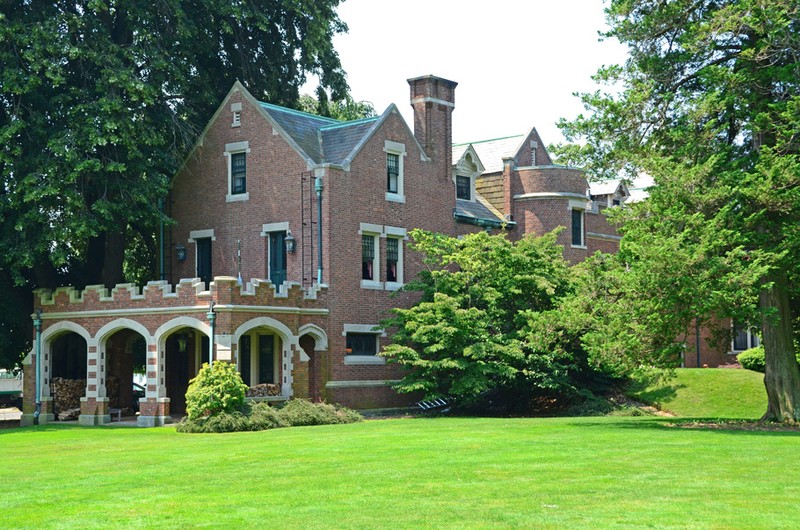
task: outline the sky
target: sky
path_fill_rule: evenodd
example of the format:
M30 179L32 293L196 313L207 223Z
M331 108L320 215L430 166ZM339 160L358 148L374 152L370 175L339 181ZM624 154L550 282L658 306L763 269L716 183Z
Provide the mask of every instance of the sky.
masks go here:
M456 144L526 133L535 125L545 144L562 142L563 137L555 124L561 117L572 119L584 110L580 101L573 93L592 91L599 87L590 78L601 65L621 63L625 58L625 48L612 39L600 42L598 32L606 28L600 0L409 0L345 0L338 9L339 16L349 27L349 32L335 37L334 41L355 100L371 102L379 114L394 102L408 123L413 127L407 79L431 74L457 82L453 120L453 140Z

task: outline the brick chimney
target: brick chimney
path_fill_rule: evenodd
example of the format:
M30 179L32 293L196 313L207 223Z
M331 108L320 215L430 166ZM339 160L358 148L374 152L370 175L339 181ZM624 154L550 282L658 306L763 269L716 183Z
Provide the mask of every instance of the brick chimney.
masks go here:
M452 162L452 114L454 107L454 91L458 83L431 75L408 79L410 87L410 101L414 111L414 135L431 158L443 177L450 178Z

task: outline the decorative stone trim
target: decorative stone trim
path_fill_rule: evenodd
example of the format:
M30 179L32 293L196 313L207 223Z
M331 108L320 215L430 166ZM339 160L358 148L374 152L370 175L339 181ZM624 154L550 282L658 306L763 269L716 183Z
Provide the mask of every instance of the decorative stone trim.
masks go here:
M328 388L360 388L385 387L400 382L400 380L343 380L339 381L328 381L325 386Z

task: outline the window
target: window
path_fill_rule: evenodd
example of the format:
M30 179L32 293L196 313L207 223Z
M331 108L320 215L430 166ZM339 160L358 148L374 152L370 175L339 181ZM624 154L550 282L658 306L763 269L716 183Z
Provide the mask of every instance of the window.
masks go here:
M376 258L378 254L375 252L376 238L374 235L366 234L362 236L362 280L367 280L374 281L377 262Z
M739 352L758 346L760 342L759 338L755 332L749 327L738 323L734 323L733 328L733 332L734 334L732 344L732 352Z
M225 148L225 156L227 160L228 182L228 193L226 197L227 202L241 201L250 199L247 190L247 157L250 152L249 142L244 141L227 144Z
M261 384L275 384L279 381L276 375L278 373L277 358L275 354L277 337L269 333L256 333L252 332L240 338L238 353L239 372L244 383L250 386Z
M387 153L387 192L396 194L399 193L399 155L391 153Z
M242 103L240 102L230 104L230 108L232 115L232 122L231 127L241 127L241 117Z
M571 209L571 220L572 224L571 231L571 243L573 247L584 247L584 238L583 234L584 230L584 211L576 209Z
M387 238L387 253L386 282L397 282L398 280L399 243L399 240L395 238Z
M456 187L457 199L471 200L471 180L469 177L461 176L456 176Z
M403 241L406 236L406 230L398 227L384 226L382 231L386 236L386 272L384 289L389 290L396 290L403 286Z
M377 335L374 333L347 333L346 338L346 355L369 356L374 356L377 352Z
M232 177L231 194L242 194L246 192L246 154L243 152L231 154L231 173Z
M404 191L404 160L406 153L404 144L386 139L384 146L384 150L386 153L386 186L385 199L389 201L398 202L405 202Z
M345 338L345 365L372 365L385 364L385 359L377 355L379 348L379 338L387 336L383 330L376 329L376 325L372 324L344 324L342 334Z

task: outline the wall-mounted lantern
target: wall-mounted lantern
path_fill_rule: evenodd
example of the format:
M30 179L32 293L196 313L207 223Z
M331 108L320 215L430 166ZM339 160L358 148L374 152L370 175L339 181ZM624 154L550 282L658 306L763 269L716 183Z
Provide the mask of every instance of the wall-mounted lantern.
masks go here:
M179 352L183 353L187 351L188 342L188 338L187 336L182 334L177 337L178 346Z
M185 261L187 256L187 252L185 247L179 243L178 243L175 248L178 261L181 262Z
M295 252L296 244L296 239L292 236L290 231L287 231L287 234L284 239L285 248L287 253L292 254Z

